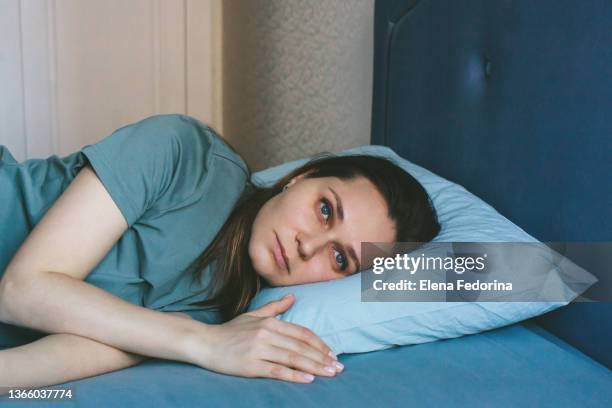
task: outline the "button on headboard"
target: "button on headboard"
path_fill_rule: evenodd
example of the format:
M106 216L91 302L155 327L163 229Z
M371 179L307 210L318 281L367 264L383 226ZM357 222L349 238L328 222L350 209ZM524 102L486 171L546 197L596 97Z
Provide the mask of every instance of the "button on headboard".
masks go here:
M405 158L463 186L492 205L502 214L542 241L612 241L612 2L608 0L571 1L565 0L420 0L378 1L375 7L375 32L372 143L389 146ZM546 328L612 368L612 353L603 342L612 339L612 303L581 303L565 307L538 320ZM601 279L612 280L612 271L608 268L604 271L592 271Z

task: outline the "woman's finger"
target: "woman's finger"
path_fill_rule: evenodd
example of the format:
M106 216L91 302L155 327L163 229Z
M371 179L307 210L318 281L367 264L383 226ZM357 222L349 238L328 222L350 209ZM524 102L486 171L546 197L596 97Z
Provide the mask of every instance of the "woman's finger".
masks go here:
M267 361L260 361L258 371L264 373L265 377L291 382L302 383L311 383L314 379L314 375L297 370L295 370L279 364Z
M308 370L306 371L320 375L324 375L327 373L324 368L329 367L333 370L331 373L335 373L339 371L344 367L340 366L336 366L337 361L328 355L313 347L309 344L305 342L278 332L273 332L274 336L270 340L270 344L272 345L303 356L313 362L316 371ZM288 361L283 361L281 362L285 363Z
M335 366L331 365L322 364L315 361L298 352L273 345L270 345L263 349L261 358L268 361L280 364L287 367L296 369L300 371L316 375L331 377L335 376L337 372Z
M330 347L325 344L313 331L303 326L276 319L271 319L269 324L271 325L272 329L289 336L293 337L306 343L318 350L325 356L331 356L330 353L333 353Z

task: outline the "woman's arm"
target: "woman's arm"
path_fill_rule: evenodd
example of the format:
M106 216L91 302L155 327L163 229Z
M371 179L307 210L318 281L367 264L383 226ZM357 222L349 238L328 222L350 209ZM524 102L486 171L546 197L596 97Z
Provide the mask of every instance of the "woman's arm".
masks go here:
M146 356L129 353L87 338L70 334L52 334L25 345L0 351L0 395L7 393L9 388L34 388L54 385L115 371L135 365L147 359ZM190 319L189 315L182 313L170 313L175 315Z
M48 333L64 333L85 337L125 351L148 356L189 362L182 343L187 333L206 331L207 325L191 319L182 319L132 304L84 281L84 280L126 231L127 223L121 212L91 167L87 164L78 174L30 233L8 265L0 283L0 321L15 325L28 327Z
M34 388L58 384L101 374L129 367L142 362L146 357L122 351L90 339L70 334L52 334L44 337L31 343L21 346L0 351L0 395L7 393L10 388Z
M64 333L85 337L125 351L148 356L192 363L183 342L192 333L200 332L205 333L209 326L196 320L181 318L132 304L88 283L60 273L46 272L38 275L32 281L19 283L12 287L8 281L5 293L0 296L0 320L9 324L31 328L47 333Z

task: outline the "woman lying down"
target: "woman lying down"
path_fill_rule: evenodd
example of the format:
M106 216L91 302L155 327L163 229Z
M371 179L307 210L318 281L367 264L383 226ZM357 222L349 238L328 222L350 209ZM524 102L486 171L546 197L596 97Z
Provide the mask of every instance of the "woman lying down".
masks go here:
M7 347L0 352L0 385L3 389L48 386L126 368L153 357L193 364L216 372L243 377L265 377L300 383L312 382L315 376L336 376L344 369L326 344L310 329L274 318L291 307L295 299L290 295L247 313L250 302L263 287L295 285L342 278L371 267L360 263L361 242L431 241L440 228L427 193L413 177L386 159L365 155L342 156L320 155L268 186L252 184L246 163L213 129L187 115L156 115L119 129L102 140L64 158L32 159L19 163L0 145L0 228L0 346Z

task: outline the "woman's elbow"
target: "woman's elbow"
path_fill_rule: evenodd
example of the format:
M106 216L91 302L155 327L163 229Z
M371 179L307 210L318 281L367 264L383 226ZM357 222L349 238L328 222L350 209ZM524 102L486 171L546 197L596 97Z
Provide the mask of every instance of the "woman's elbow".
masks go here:
M14 298L13 294L15 291L15 283L3 277L0 281L0 322L9 323L10 317L11 299Z
M22 325L19 320L24 318L24 311L33 303L32 299L36 296L34 291L32 294L30 289L42 283L38 282L33 282L26 278L17 279L6 274L0 281L0 322L15 325Z

